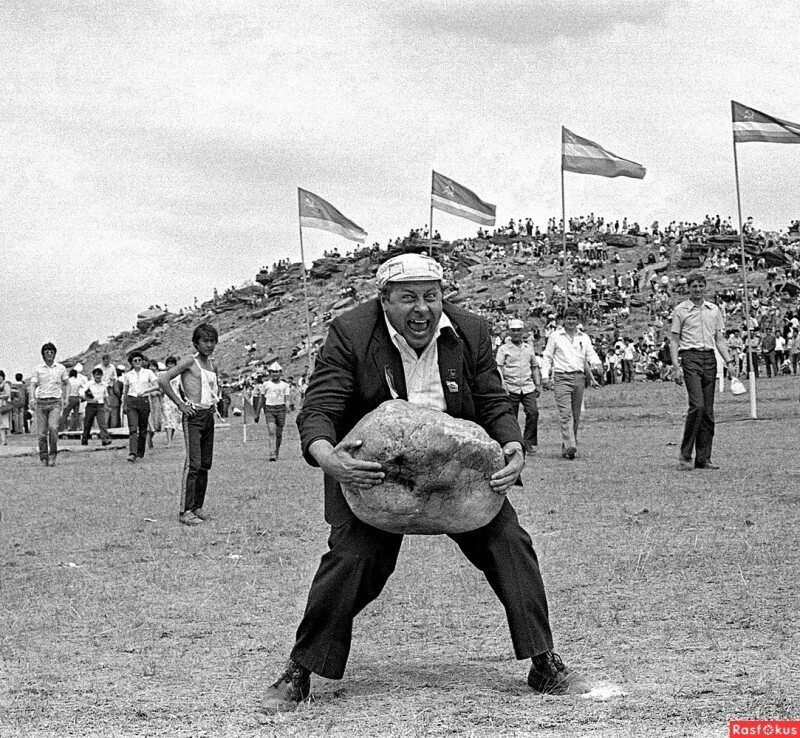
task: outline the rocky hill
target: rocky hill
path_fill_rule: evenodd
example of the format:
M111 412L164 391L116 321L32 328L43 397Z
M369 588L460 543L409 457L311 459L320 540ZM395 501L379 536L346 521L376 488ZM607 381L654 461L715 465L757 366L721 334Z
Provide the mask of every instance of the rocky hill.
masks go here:
M221 339L215 356L226 380L233 382L276 360L282 364L286 375L300 376L309 364L305 346L307 318L314 346L323 342L329 322L341 312L376 294L373 277L378 265L391 256L406 250L425 251L430 247L447 268L447 298L486 313L487 305L493 314L524 315L534 293L544 290L549 301L542 317L526 319L543 327L555 299L553 288L563 284L560 248L536 260L513 253L512 243L532 242L524 237L499 236L487 240L471 239L454 243L405 239L390 250L362 249L346 257L327 257L314 262L304 286L302 265L282 264L268 272L259 273L252 284L227 292L187 313L175 314L152 308L138 315L137 330L122 332L106 343L94 342L84 351L64 362L68 367L80 362L85 368L97 364L104 353L109 353L116 364L123 364L129 351L140 349L149 357L162 361L169 355L183 356L191 350L191 332L198 323L208 320L218 328ZM649 254L655 250L647 236L604 235L611 253L619 254L618 263L610 259L599 269L589 271L593 278L610 277L615 269L622 274L644 262L641 293L632 295L630 316L620 316L613 300L603 301L587 329L594 335L601 333L638 336L651 320L645 300L648 274L653 268L674 278L677 272L698 267L710 247L738 250L738 236L697 239L682 248L676 239L666 239L668 261L647 265ZM741 281L739 272L708 271L711 293L737 287ZM513 302L508 302L509 288L523 283L524 287ZM766 244L749 243L748 250L755 254L767 253ZM755 284L765 282L764 272L753 274ZM310 311L306 315L306 292Z

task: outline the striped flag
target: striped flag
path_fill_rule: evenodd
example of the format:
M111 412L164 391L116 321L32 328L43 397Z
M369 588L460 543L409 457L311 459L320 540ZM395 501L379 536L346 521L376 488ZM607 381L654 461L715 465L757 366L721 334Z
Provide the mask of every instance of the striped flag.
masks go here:
M437 209L472 221L484 225L491 226L495 225L496 206L483 201L472 191L452 180L434 171L432 181L431 205Z
M646 169L640 164L620 157L604 149L594 142L576 135L562 126L562 170L577 173L595 175L613 178L621 176L642 179L646 173Z
M300 226L325 230L335 233L347 239L363 243L368 233L362 229L346 217L328 202L314 194L299 188L298 189Z
M782 143L789 144L800 144L800 125L779 119L732 101L733 134L735 143L752 142Z

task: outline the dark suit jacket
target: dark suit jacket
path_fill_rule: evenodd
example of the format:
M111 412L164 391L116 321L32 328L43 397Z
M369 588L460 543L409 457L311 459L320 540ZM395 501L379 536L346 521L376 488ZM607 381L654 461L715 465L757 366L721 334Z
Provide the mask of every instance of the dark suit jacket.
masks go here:
M375 298L360 305L336 318L330 326L328 337L318 356L297 422L304 456L309 464L318 465L307 449L316 440L325 439L335 446L362 417L391 398L389 381L401 399L408 399L401 356L390 339L379 298ZM497 369L487 321L475 314L445 302L444 311L455 327L455 331L444 328L438 340L439 369L449 416L478 422L501 446L514 440L522 443L520 427L514 415ZM325 475L325 520L332 525L342 524L349 518L349 508L337 482Z

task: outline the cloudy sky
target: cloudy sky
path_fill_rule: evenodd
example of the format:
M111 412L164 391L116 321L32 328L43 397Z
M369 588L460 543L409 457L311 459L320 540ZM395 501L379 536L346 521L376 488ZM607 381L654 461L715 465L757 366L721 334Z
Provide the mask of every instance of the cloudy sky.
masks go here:
M797 49L800 3L790 0L754 3L750 0L404 0L307 0L5 0L0 7L0 282L3 325L0 369L28 374L44 341L54 340L63 359L96 340L132 327L137 313L154 303L176 309L252 278L260 267L284 257L299 261L297 186L329 200L381 244L428 220L431 170L436 169L497 204L498 221L531 216L539 225L560 214L560 126L648 167L644 181L566 174L567 216L591 212L643 222L700 219L706 213L736 216L730 117L731 98L783 119L800 122ZM800 146L739 145L743 208L762 227L778 230L800 215ZM336 245L346 251L350 244L329 233L304 231L307 261ZM433 225L446 237L472 235L474 224L436 212Z

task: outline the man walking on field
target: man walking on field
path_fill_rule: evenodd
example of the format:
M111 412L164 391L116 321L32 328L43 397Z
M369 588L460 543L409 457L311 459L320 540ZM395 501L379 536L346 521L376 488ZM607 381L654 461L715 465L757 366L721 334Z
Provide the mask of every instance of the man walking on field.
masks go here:
M526 453L535 453L538 443L538 414L537 399L541 392L541 377L539 363L534 352L533 346L523 340L524 322L516 318L509 321L509 335L497 351L496 361L502 377L504 386L511 402L513 412L516 418L521 403L526 418L523 439Z
M602 369L602 364L592 345L591 339L578 326L579 318L577 310L569 308L564 311L563 325L549 336L543 356L542 365L542 379L544 387L550 387L551 379L560 420L562 440L562 457L573 460L577 452L577 438L584 391L588 374L593 387L598 384L590 372L591 368Z
M738 375L736 364L731 357L724 336L724 322L719 308L705 299L706 289L706 277L701 273L694 273L687 280L690 298L678 304L673 311L670 343L674 381L679 385L686 383L689 405L680 452L679 468L683 470L700 469L715 470L719 467L710 461L715 430L714 409L714 397L717 377L716 348L725 362L732 378Z

